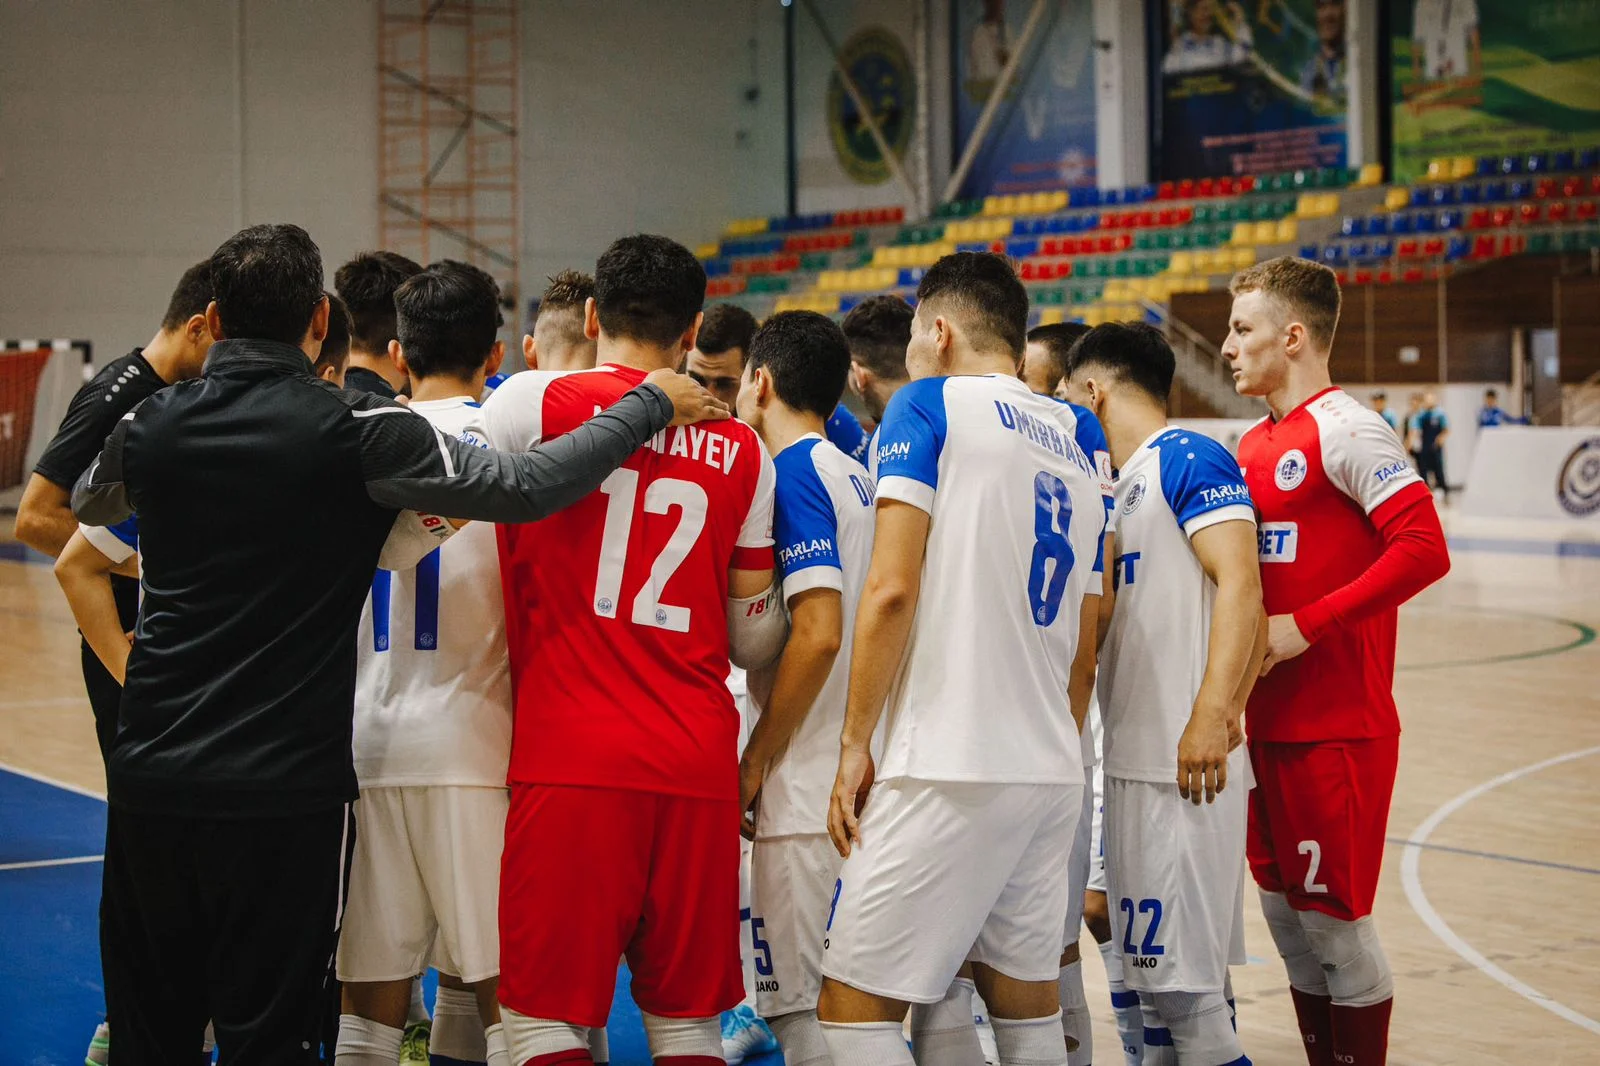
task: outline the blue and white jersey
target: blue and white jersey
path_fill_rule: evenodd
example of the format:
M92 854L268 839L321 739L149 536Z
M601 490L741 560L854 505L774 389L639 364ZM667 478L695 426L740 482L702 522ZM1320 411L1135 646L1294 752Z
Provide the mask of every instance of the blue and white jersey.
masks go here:
M853 412L842 404L837 404L834 411L825 422L826 439L848 457L862 464L866 463L870 439L865 429Z
M359 627L353 750L358 782L362 788L412 786L505 786L512 732L512 702L497 540L494 524L472 522L407 570L378 570ZM409 407L443 432L480 447L489 447L482 409L467 396L433 401L413 401Z
M1077 442L1072 412L1051 398L1037 396L1015 377L993 375L922 379L904 386L889 403L878 437L878 499L905 502L931 515L920 595L905 656L889 693L886 747L877 778L909 777L928 780L1081 784L1084 778L1080 739L1068 705L1068 678L1077 647L1082 598L1100 592L1100 551L1106 514L1093 462Z
M480 403L485 402L511 375L504 373L496 373L487 377L481 394L479 398Z
M875 521L873 482L861 464L818 435L807 434L774 457L776 473L774 541L785 602L813 589L834 589L842 595L843 639L833 666L810 711L764 779L757 821L757 839L826 832L826 815L839 757L839 740L845 714L855 613L871 556Z
M1206 575L1189 540L1202 530L1227 521L1255 522L1254 508L1237 462L1220 443L1191 430L1165 427L1147 439L1124 465L1116 485L1116 553L1113 575L1118 590L1110 628L1101 651L1097 690L1105 724L1104 772L1113 777L1159 783L1176 782L1178 742L1189 718L1205 672L1216 587ZM1243 748L1230 757L1230 772L1242 774Z
M133 515L116 525L103 527L80 524L78 528L88 542L115 564L120 564L138 553L138 531L137 516Z

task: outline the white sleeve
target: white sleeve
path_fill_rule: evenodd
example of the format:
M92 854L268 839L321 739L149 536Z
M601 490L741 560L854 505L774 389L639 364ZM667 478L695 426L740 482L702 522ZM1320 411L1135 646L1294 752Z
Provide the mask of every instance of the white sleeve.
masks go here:
M738 548L769 549L773 546L773 523L776 474L774 463L757 436L752 431L750 438L759 455L760 464L757 481L747 513L742 524L736 543Z
M137 553L136 547L127 543L108 527L87 525L79 523L78 530L92 546L114 564L120 565Z
M450 522L438 516L408 510L399 512L381 551L378 564L380 569L401 571L412 569L425 557L457 531Z
M1354 500L1369 514L1404 488L1422 481L1410 462L1400 441L1381 416L1346 396L1341 396L1336 404L1313 404L1312 412L1318 424L1324 467L1331 484Z
M560 376L559 372L530 370L510 375L482 405L483 423L490 445L499 451L526 452L543 441L542 417L544 394L551 381Z

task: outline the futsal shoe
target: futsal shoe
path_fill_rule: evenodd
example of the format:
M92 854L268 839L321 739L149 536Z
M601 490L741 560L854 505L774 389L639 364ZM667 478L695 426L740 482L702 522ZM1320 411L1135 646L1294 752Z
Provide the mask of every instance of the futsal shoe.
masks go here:
M85 1066L108 1066L110 1050L110 1032L108 1023L103 1022L98 1025L88 1048L85 1059Z
M428 1066L430 1061L429 1048L431 1033L431 1022L417 1022L407 1026L404 1031L399 1060L400 1066Z
M732 1010L723 1013L721 1017L721 1035L723 1055L729 1066L737 1066L751 1056L771 1053L779 1051L779 1044L765 1022L757 1016L750 1006L742 1004Z

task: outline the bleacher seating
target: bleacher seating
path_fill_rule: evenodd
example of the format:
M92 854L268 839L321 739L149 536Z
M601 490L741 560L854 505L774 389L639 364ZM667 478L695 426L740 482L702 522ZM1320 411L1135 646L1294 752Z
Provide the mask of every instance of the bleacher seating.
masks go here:
M908 222L900 207L732 222L719 241L701 246L711 299L737 301L761 317L775 310L806 309L840 315L871 294L888 291L912 297L926 267L951 251L988 250L1014 258L1040 323L1075 319L1090 322L1141 317L1175 293L1218 288L1235 271L1268 256L1292 253L1325 262L1351 284L1403 284L1430 281L1466 262L1507 256L1600 249L1600 148L1521 156L1435 159L1425 180L1413 186L1383 186L1381 167L1333 168L1156 183L1109 191L1086 187L942 203L927 220Z

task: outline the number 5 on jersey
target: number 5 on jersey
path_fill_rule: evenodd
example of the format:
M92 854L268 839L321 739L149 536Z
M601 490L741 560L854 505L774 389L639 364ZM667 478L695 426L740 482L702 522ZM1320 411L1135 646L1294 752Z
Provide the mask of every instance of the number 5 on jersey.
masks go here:
M651 482L644 493L643 511L664 516L675 506L681 509L678 524L651 566L649 577L632 602L630 616L632 623L683 633L690 631L690 609L661 602L660 593L690 553L705 525L709 503L704 489L694 482L664 477ZM602 483L600 490L607 500L593 604L597 616L616 619L638 492L639 472L620 467Z

